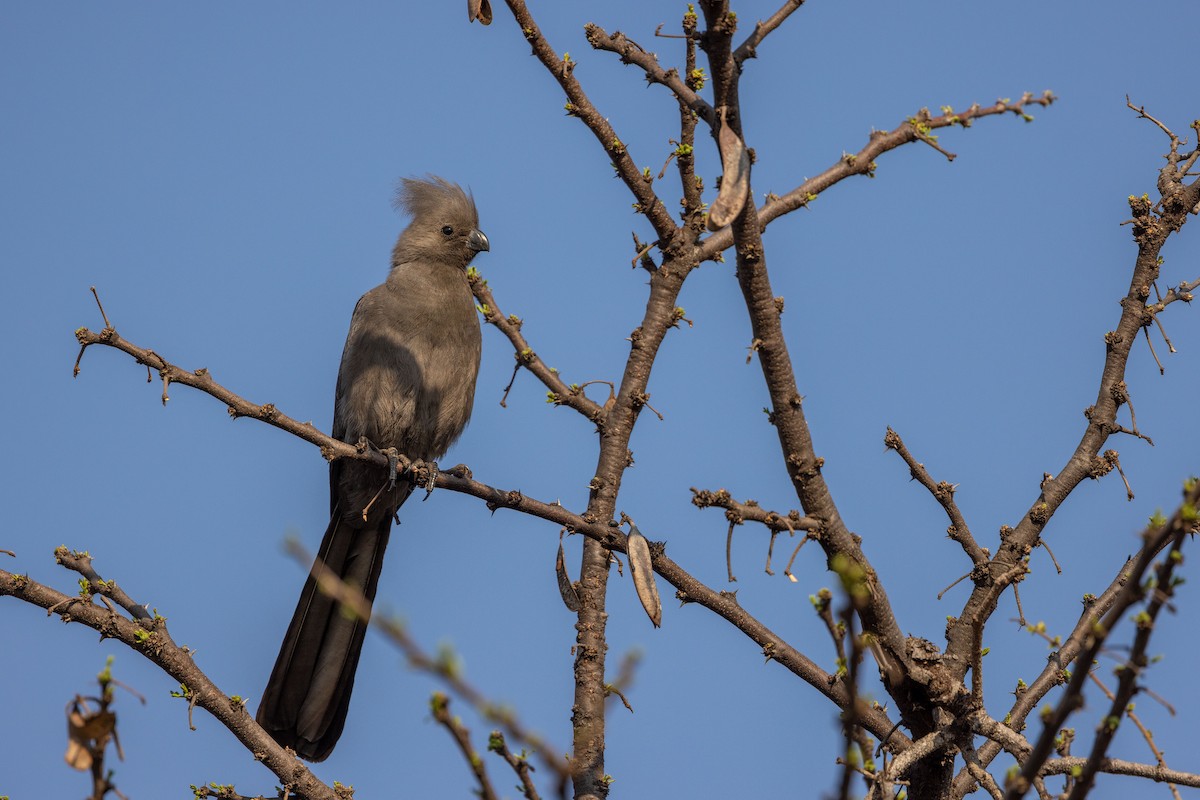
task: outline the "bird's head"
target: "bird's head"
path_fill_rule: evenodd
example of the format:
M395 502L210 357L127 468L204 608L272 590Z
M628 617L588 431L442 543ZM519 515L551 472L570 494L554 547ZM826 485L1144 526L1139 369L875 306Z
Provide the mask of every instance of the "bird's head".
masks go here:
M465 270L477 253L490 249L488 239L478 228L478 214L472 197L460 187L439 177L430 175L426 178L405 178L400 181L394 205L411 217L411 222L399 237L393 255L393 265L412 261L444 263Z

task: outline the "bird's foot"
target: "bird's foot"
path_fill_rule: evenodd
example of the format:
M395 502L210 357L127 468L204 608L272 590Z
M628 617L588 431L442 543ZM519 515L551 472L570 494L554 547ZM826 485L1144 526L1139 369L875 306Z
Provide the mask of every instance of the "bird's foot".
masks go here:
M436 484L436 480L439 470L437 463L433 461L421 461L415 462L412 466L412 471L415 482L418 486L425 489L426 493L423 500L427 499L432 493Z
M388 459L388 490L390 491L395 488L397 478L400 455L396 448L390 447L380 451Z

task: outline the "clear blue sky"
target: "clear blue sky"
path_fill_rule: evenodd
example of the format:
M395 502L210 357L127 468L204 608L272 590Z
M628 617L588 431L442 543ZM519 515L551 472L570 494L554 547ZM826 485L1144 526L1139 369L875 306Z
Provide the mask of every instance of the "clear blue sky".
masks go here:
M219 687L257 702L304 575L279 546L291 534L314 546L326 524L326 466L314 448L248 419L232 423L216 400L178 386L164 410L158 385L121 353L94 349L73 381L74 328L103 326L87 288L95 284L119 333L188 369L206 367L231 390L327 428L341 344L356 297L382 280L400 220L389 207L396 178L433 172L472 187L493 249L478 260L504 312L523 316L532 346L570 382L618 378L646 291L643 273L629 270L631 230L651 238L589 132L562 112L563 98L501 6L490 29L467 24L462 1L431 3L7 4L0 32L2 282L7 335L0 350L6 435L4 567L73 592L75 580L51 561L55 545L91 550L100 572L161 613ZM923 107L963 106L1050 88L1062 99L1030 125L1005 117L941 135L955 163L918 144L883 157L875 180L854 179L768 230L766 251L814 437L841 510L883 578L905 631L938 641L968 589L935 595L970 566L944 534L946 519L881 442L891 424L937 478L960 484L958 500L985 547L1031 505L1043 472L1057 473L1078 441L1134 255L1125 197L1153 190L1166 138L1125 108L1125 93L1183 133L1200 105L1182 38L1168 35L1194 11L1191 3L812 2L748 62L742 91L748 144L758 151L754 190L784 192ZM610 603L611 666L632 648L645 655L626 710L611 711L608 768L622 797L820 796L835 785L835 709L708 611L666 600L662 630L651 629L626 578L613 581ZM569 743L572 619L555 594L553 527L445 491L404 507L379 592L430 649L447 642L462 656L469 678L565 750ZM759 367L744 363L750 330L730 265L708 265L691 277L681 300L695 326L670 334L649 388L665 422L643 414L620 507L698 578L723 584L724 517L689 506L689 487L724 488L782 511L795 506L770 426ZM271 790L274 778L203 712L193 733L169 680L131 651L9 600L0 609L4 653L0 698L8 732L0 752L0 793L17 798L82 797L86 779L64 767L64 704L116 653L116 675L149 697L146 707L122 697L117 785L132 798L180 797L190 783L234 783L245 794ZM1127 504L1118 476L1081 486L1048 528L1063 576L1040 551L1022 591L1025 615L1065 634L1079 614L1078 596L1105 587L1154 509L1175 507L1182 479L1200 470L1193 413L1200 382L1200 315L1180 303L1163 318L1178 349L1162 378L1140 343L1127 376L1141 427L1157 444L1114 440L1138 498ZM426 712L433 681L408 671L387 643L369 637L344 739L318 775L356 785L360 797L467 797L473 783L458 754ZM546 405L542 387L521 374L504 409L497 405L514 361L507 341L488 329L473 424L446 460L467 462L480 480L582 510L596 457L592 427L571 412ZM657 172L669 151L676 111L666 92L583 41L583 22L620 30L674 64L678 42L652 36L657 23L676 24L683 3L532 3L539 21L636 157ZM734 543L740 603L827 667L834 657L806 598L831 581L815 546L797 559L798 585L761 573L766 537L747 525ZM1174 720L1145 696L1138 705L1174 767L1195 769L1197 591L1189 583L1158 633L1149 684L1181 709ZM1016 613L1008 594L988 633L987 698L999 712L1018 678L1032 679L1045 661L1045 645L1006 621ZM1166 249L1165 283L1197 278L1200 261L1194 221ZM775 0L739 4L743 26L774 11ZM1125 729L1119 754L1149 761L1148 749ZM710 187L720 168L706 139L700 165ZM1110 779L1096 797L1126 797L1130 782ZM481 747L489 728L458 705ZM581 543L567 540L573 575ZM515 782L493 762L497 787ZM1076 724L1094 725L1098 702ZM660 183L669 206L679 191Z

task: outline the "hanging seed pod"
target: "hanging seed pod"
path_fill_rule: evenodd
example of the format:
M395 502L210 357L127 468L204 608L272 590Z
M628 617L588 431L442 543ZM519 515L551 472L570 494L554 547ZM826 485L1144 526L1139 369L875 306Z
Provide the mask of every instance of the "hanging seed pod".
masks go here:
M720 127L717 138L723 166L723 174L717 199L713 203L709 212L707 226L710 231L716 231L731 223L743 210L749 190L750 170L750 159L749 154L743 142L726 122L726 109L723 105L719 110Z
M658 628L661 624L662 607L655 583L650 551L648 542L635 525L631 524L628 539L628 556L632 579L639 599L654 626Z
M468 0L468 9L469 21L474 22L477 18L483 26L490 25L493 17L490 0Z
M556 572L558 587L565 606L572 612L577 613L580 609L580 603L577 592L566 571L561 532L556 561Z

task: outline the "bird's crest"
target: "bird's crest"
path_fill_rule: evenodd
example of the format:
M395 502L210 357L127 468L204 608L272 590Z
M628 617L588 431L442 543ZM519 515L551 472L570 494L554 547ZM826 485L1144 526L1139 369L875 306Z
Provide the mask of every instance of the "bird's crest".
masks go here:
M474 227L478 225L478 214L472 197L459 186L434 175L430 175L424 178L403 178L397 188L393 204L396 209L410 216L413 220L445 218L469 219Z

